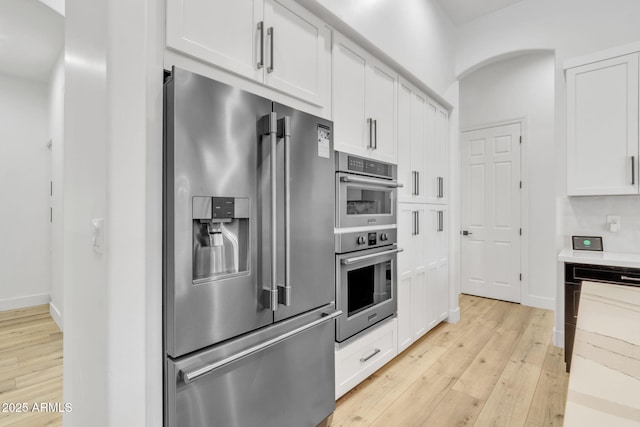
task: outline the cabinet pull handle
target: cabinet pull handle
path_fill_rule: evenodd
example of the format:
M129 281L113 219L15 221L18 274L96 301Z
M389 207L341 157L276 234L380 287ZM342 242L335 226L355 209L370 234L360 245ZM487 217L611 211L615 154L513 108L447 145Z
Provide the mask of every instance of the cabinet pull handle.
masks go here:
M274 70L274 29L275 28L271 27L267 29L267 34L270 38L270 66L266 68L268 73L272 73Z
M262 69L264 65L264 25L263 21L261 21L257 24L257 28L260 33L260 58L257 64L257 69Z
M416 211L416 235L419 235L420 233L420 222L419 211Z
M437 182L438 188L437 193L438 191L437 197L439 198L443 198L443 177L437 177Z
M362 358L359 360L363 363L366 362L376 355L382 351L378 348L376 348L369 356Z
M631 156L631 174L632 176L631 185L635 185L635 156Z
M413 186L412 195L416 195L416 171L412 171L413 182Z
M437 231L440 232L444 231L443 230L443 211L441 210L436 212L438 213L438 227Z
M369 149L373 149L373 119L368 117L367 122L369 126L369 142L368 147Z
M419 181L420 183L419 176L419 171L416 171L416 195L420 195L420 188Z
M374 143L374 147L372 148L376 149L378 148L377 145L377 120L373 120L374 128L374 136L375 134Z
M417 235L416 226L416 211L413 211L411 212L412 216L412 235Z

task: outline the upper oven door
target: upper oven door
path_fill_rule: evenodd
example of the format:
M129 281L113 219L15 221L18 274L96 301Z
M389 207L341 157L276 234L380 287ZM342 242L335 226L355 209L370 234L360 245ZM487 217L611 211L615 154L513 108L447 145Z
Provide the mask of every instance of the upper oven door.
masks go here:
M396 181L367 177L340 172L336 174L336 227L340 228L396 224L396 209L397 189L400 185Z

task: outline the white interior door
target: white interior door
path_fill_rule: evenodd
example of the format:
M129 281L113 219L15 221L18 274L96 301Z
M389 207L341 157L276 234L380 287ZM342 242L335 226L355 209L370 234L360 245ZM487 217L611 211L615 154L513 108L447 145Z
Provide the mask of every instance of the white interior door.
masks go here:
M518 123L463 132L461 137L461 292L470 294L520 303L521 292L520 271L521 234L520 198L520 170L521 166L520 151L521 125Z

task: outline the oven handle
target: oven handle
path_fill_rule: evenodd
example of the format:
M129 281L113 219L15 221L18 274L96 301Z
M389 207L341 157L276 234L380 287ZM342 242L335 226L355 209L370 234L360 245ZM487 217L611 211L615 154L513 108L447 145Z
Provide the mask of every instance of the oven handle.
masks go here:
M405 251L401 248L397 248L382 252L378 252L366 255L344 259L340 262L344 265L349 265L365 260L381 256L383 256L397 253Z
M358 177L348 176L342 176L340 179L341 182L349 182L367 184L383 187L396 188L400 188L404 186L401 184L396 181L388 181L372 179Z

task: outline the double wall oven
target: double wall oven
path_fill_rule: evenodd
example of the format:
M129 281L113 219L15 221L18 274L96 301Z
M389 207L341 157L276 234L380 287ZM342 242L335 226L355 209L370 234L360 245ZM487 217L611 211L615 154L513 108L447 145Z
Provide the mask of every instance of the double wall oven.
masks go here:
M336 341L342 342L383 320L396 314L397 306L397 253L403 250L397 247L396 213L397 209L397 188L401 186L397 181L397 165L362 158L345 153L336 152L336 240L336 303L342 314L336 320Z

